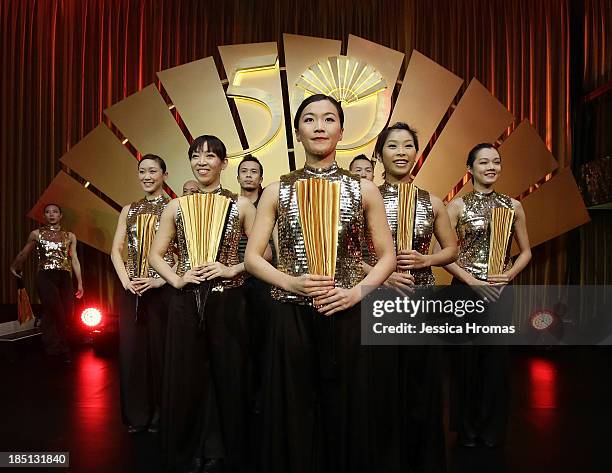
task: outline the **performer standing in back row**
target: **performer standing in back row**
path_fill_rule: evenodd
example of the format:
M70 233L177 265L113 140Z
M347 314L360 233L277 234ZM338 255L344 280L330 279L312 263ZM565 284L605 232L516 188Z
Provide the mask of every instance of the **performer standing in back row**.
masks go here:
M270 302L270 285L252 276L248 276L245 285L246 291L250 338L252 374L251 381L253 399L252 408L253 414L261 414L261 374L264 340L266 332L265 327L267 326L266 319ZM248 154L241 160L237 170L237 180L240 186L241 195L251 201L256 209L263 191L262 185L264 170L262 163L254 156ZM240 240L239 249L239 258L243 263L248 237L243 234ZM271 251L264 257L274 265L274 255ZM254 444L260 439L256 434ZM273 248L273 242L270 240L270 248Z
M398 351L399 395L399 414L395 417L400 423L400 447L404 469L419 473L437 473L446 471L441 372L439 351L436 347L422 346L400 346ZM431 267L445 265L456 260L457 248L455 238L445 206L439 198L420 188L416 188L412 244L412 250L397 249L397 270L387 280L386 285L403 291L410 290L410 286L423 287L432 286L436 283ZM396 123L381 132L375 146L374 155L384 166L385 181L379 188L385 204L387 218L396 246L399 239L399 204L401 184L412 184L413 178L411 173L419 148L417 133L406 123ZM373 347L377 376L398 374L388 372L393 365L393 354L396 348L397 347ZM429 255L429 246L434 234L443 249L434 255ZM371 249L372 263L376 262L376 256ZM371 266L364 265L367 272Z
M362 178L373 181L374 177L374 169L375 161L369 159L365 154L361 154L354 157L351 161L349 165L349 170Z
M453 285L468 285L478 289L477 293L486 300L496 300L499 296L499 291L526 267L531 258L531 254L524 210L518 201L495 191L494 186L502 170L501 156L492 144L483 143L476 146L468 153L467 170L471 174L474 191L453 200L447 205L452 227L456 228L459 239L459 254L456 262L444 267L453 275ZM507 376L507 346L467 346L458 348L458 352L454 354L451 389L451 429L457 431L459 445L472 448L479 440L491 448L504 443L507 419L507 405L509 388ZM488 263L491 213L494 208L514 209L513 231L510 236L502 274L490 274ZM510 249L513 235L517 242L520 252L513 265L510 258Z
M67 362L71 362L71 356L67 333L68 324L73 315L74 303L74 296L79 299L83 296L83 288L80 263L76 251L77 239L73 233L61 230L62 211L58 204L50 203L44 207L44 217L47 224L31 232L24 247L16 257L10 268L12 274L16 277L22 278L21 269L30 252L36 247L38 256L38 271L36 275L36 287L44 311L42 319L42 337L46 352L49 356L61 356ZM76 294L73 294L72 271L77 279L78 288Z
M149 259L154 269L175 288L170 302L163 404L162 433L162 446L166 469L171 472L200 471L219 467L220 458L224 457L228 473L248 471L247 439L248 435L248 322L246 318L244 294L244 263L239 263L238 252L239 239L243 231L248 237L255 215L255 209L249 200L222 189L219 176L228 163L225 145L216 136L204 135L195 139L188 151L189 161L201 193L221 196L230 200L216 261L191 268L189 249L189 241L204 244L206 238L213 238L211 228L192 228L185 224L186 219L181 206L182 198L171 201L162 214L160 227L152 246ZM176 273L162 257L175 239L179 252L178 266ZM210 284L210 295L202 294L201 283Z
M147 263L152 234L159 228L159 218L170 199L164 195L163 186L168 176L164 160L158 156L147 153L138 164L138 175L144 194L143 198L124 207L119 217L111 251L111 259L124 290L120 295L120 376L122 417L130 434L147 430L155 434L159 429L164 354L169 292L164 280ZM168 265L174 265L174 257L171 247L163 256ZM127 263L123 261L123 251L127 237Z
M354 473L375 471L370 453L368 433L374 420L369 414L369 393L368 348L360 346L360 301L366 293L383 282L396 266L393 244L385 216L383 203L375 184L338 167L336 160L336 145L342 138L344 115L340 104L333 98L319 94L306 98L296 112L294 123L297 140L303 144L306 154L305 167L281 177L280 181L267 186L259 203L255 225L247 246L245 260L249 273L275 286L271 293L275 301L269 313L267 347L264 357L262 459L261 471L268 473L309 473L313 472ZM309 273L304 234L301 226L297 192L298 183L312 178L340 184L340 199L336 270L334 278ZM366 220L380 261L364 279L361 253ZM269 264L262 256L278 218L278 270Z

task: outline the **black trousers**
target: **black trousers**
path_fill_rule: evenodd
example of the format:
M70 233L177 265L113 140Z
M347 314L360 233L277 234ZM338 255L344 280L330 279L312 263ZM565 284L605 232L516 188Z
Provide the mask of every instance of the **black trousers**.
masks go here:
M446 473L445 436L444 432L443 413L442 361L440 347L434 346L399 346L400 362L400 376L401 408L399 417L401 424L401 450L403 470L415 473Z
M369 441L371 416L369 409L370 389L369 378L371 362L369 348L360 345L360 306L355 307L328 317L321 315L313 308L289 303L274 302L269 311L268 332L263 379L263 422L260 471L268 473L373 473Z
M449 347L451 355L450 416L450 429L458 432L460 441L478 439L498 444L504 443L505 438L508 414L509 385L508 378L508 346L478 345L479 341L476 337L473 345ZM486 320L495 320L495 304L490 304ZM509 290L502 293L502 298L511 297ZM497 304L507 306L507 301L500 300ZM453 285L462 285L459 281L453 279ZM474 293L475 298L480 297Z
M139 297L125 290L120 296L120 339L119 349L121 405L123 422L128 425L143 427L158 423L161 403L168 308L168 299L172 289L167 284L160 288L150 289ZM136 312L137 302L139 306L138 317Z
M74 299L72 279L72 273L64 270L38 270L35 280L37 290L43 309L43 314L41 327L42 331L42 338L47 354L56 355L68 353L70 350L67 338L67 331L68 325L73 316L74 306Z
M403 391L401 346L370 346L369 351L370 364L369 369L369 400L368 404L369 418L369 428L368 455L372 465L371 472L397 473L412 472L410 468L401 468L405 463L402 454L407 450L406 439L402 438L406 408L410 398L405 397L407 393ZM414 395L410 391L409 396Z
M261 403L262 371L264 362L263 356L267 331L269 311L273 301L270 295L270 285L252 276L245 281L246 298L250 340L251 366L251 387L254 397L255 410L259 411Z
M228 472L240 472L249 471L248 444L248 378L249 368L248 345L249 339L243 288L234 288L210 293L205 307L206 321L204 330L199 329L195 294L189 290L173 290L170 306L166 358L166 365L162 409L162 451L165 469L172 472L182 472L189 468L195 458L216 457L224 456Z

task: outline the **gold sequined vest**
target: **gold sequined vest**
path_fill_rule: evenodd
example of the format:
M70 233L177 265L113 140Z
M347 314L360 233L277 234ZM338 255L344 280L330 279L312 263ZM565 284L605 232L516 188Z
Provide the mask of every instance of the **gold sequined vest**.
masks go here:
M424 255L428 255L433 232L435 218L430 196L429 192L416 187L417 191L413 237L413 249ZM398 210L399 186L384 182L379 188L383 199L387 218L393 239L395 248L397 247ZM410 270L415 279L415 284L421 286L435 285L435 278L430 267L426 268ZM367 238L371 257L370 264L375 265L377 260L371 238Z
M131 204L129 208L126 220L126 228L128 248L128 256L126 264L126 269L130 278L138 277L137 263L139 259L139 249L140 247L139 236L137 232L137 219L138 215L150 214L156 217L155 227L156 233L159 228L159 221L162 213L170 199L163 194L153 199L149 200L145 198ZM172 247L169 247L165 254L163 259L171 268L174 264ZM141 277L159 278L158 274L153 268L149 267L148 271L148 275L142 275ZM148 257L148 247L146 253L145 257Z
M72 270L70 251L71 242L70 241L69 232L58 230L53 230L48 226L44 226L39 229L39 234L37 242L38 266L38 270L63 270L71 272Z
M456 228L458 239L459 250L457 264L478 279L486 281L488 274L488 264L490 229L491 209L500 207L513 209L512 198L494 191L487 194L473 191L463 196L464 208L459 217ZM511 247L509 243L504 266L506 272L511 266L510 251ZM514 229L514 221L509 241L511 242Z

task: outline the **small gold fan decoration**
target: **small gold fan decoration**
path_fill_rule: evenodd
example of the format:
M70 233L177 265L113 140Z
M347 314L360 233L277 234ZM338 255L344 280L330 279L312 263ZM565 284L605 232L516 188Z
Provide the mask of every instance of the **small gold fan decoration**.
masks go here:
M412 250L413 235L415 219L416 197L417 188L413 184L399 183L398 186L398 222L396 240L398 251L405 250Z
M230 203L230 199L221 195L196 193L191 195L180 197L179 201L191 267L195 268L207 263L216 261L218 251L223 233L226 218Z
M139 214L136 218L136 231L138 242L138 247L137 264L135 269L136 277L144 278L148 277L149 269L148 257L151 244L155 236L158 217L152 214Z
M319 275L334 277L336 269L340 200L340 183L316 178L297 181L296 187L300 218L306 251L309 273Z
M333 56L312 65L303 72L295 85L310 94L323 94L334 97L335 99L348 105L375 94L387 88L387 82L380 72L368 63L349 56Z
M504 269L504 264L506 256L514 218L514 210L506 208L494 208L491 213L488 267L488 274L501 274Z

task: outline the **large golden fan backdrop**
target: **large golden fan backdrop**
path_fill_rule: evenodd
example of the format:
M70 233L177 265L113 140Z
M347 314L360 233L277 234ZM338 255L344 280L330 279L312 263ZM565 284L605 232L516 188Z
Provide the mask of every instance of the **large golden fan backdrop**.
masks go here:
M593 87L610 78L610 48L603 49L612 28L604 0L588 0L578 8L568 0L486 2L478 0L436 0L435 22L431 16L432 3L424 0L389 0L383 9L367 1L319 0L312 2L231 0L227 2L123 0L85 0L78 2L0 1L1 69L8 72L2 82L0 151L2 155L2 267L7 268L33 226L21 217L26 213L40 221L42 202L56 199L65 209L64 224L86 244L103 252L109 249L119 206L142 197L134 168L137 153L155 152L169 161L170 185L175 191L189 172L185 153L189 137L205 132L219 134L235 157L251 149L264 161L266 184L304 160L301 147L295 143L289 122L299 96L309 92L296 85L303 74L321 64L327 75L327 62L356 67L365 64L386 88L370 96L342 91L343 96L351 98L339 160L341 165L360 151L370 152L372 138L387 121L406 120L418 129L422 150L416 184L443 198L463 180L465 151L475 142L500 139L504 152L504 177L513 195L536 190L523 200L529 222L539 221L529 213L541 210L543 202L561 198L557 205L579 205L579 196L570 173L555 183L570 160L571 77L579 70ZM113 281L110 263L95 251L80 246L88 297L107 300ZM555 252L548 249L538 277L563 278L564 245L555 242ZM535 246L586 221L585 212L578 210L537 235ZM572 63L569 46L587 37L589 42L584 63ZM1 298L8 303L16 297L4 271ZM224 185L232 188L237 158L225 173ZM574 17L585 31L574 34L571 29ZM34 266L31 260L27 269L29 287ZM339 84L335 77L326 77L324 84Z

